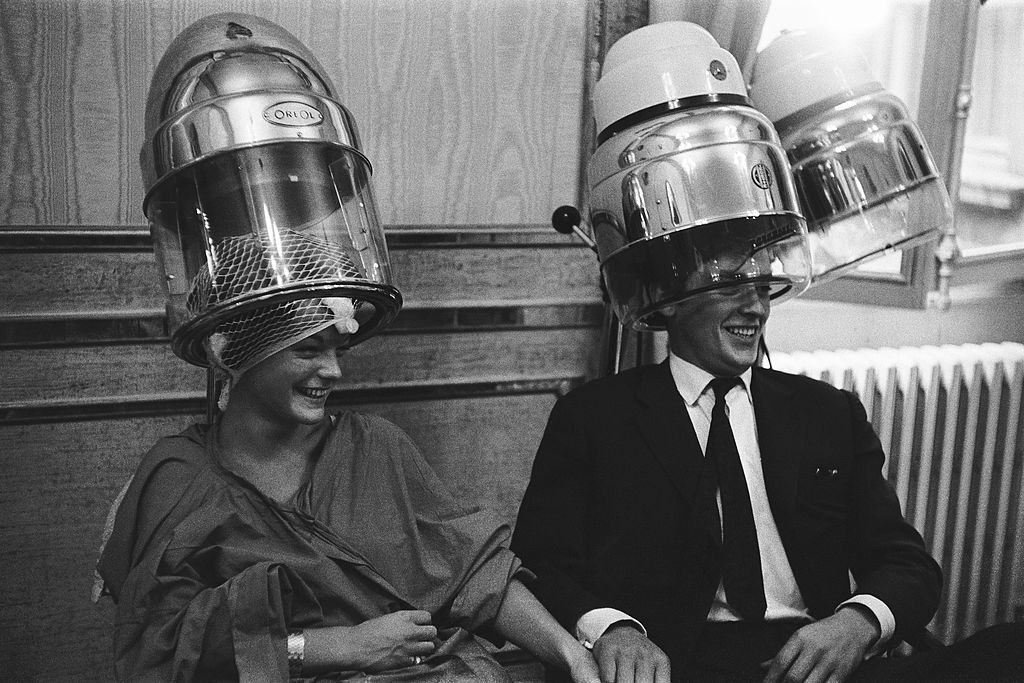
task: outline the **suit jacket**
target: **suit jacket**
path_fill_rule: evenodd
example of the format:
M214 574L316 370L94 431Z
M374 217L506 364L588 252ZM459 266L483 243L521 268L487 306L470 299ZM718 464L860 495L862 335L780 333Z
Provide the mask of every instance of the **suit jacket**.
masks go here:
M717 583L700 551L684 540L704 456L667 364L641 367L584 385L558 401L553 409L533 466L511 546L537 577L530 588L571 633L579 617L590 609L613 606L640 620L677 667L682 667L705 620ZM893 610L897 639L924 627L937 609L942 574L916 530L904 520L895 492L882 476L884 453L859 400L851 393L805 377L754 368L751 387L767 495L787 555L807 607L814 618L827 617L851 594L849 571L856 581L857 592L875 595Z

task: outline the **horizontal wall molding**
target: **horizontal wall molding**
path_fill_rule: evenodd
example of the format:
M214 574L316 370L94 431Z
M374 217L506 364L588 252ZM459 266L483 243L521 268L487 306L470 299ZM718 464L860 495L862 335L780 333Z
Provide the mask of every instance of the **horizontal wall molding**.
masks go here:
M550 225L532 224L515 224L511 225L385 225L385 233L389 249L407 249L469 247L514 247L587 248L578 238L557 233ZM148 226L121 226L0 226L0 251L47 253L51 252L106 251L152 251L152 244Z
M381 335L437 333L448 332L487 332L514 329L526 331L539 329L597 327L601 324L603 309L602 305L538 301L530 301L510 306L505 302L483 305L479 302L413 302L403 305L403 310ZM102 311L56 311L27 314L0 314L0 350L22 348L54 348L105 343L169 342L170 335L164 310L156 309L127 309Z
M88 420L125 419L144 417L205 414L207 407L205 392L169 392L158 395L107 396L103 397L0 402L0 426L54 423ZM492 380L417 382L388 385L353 385L341 387L328 398L327 405L334 408L374 403L396 403L522 395L564 395L584 381L584 377L545 377Z
M405 311L518 308L601 304L598 261L588 249L579 247L555 233L543 243L534 242L534 232L526 228L504 232L489 225L487 230L439 229L439 233L461 242L436 242L437 235L422 237L426 229L388 234L395 285L403 294ZM0 229L0 289L8 295L0 301L0 324L66 320L143 318L161 315L165 301L155 256L149 245L109 229L52 230L53 239L38 241ZM415 241L402 242L401 234ZM62 246L57 241L70 240Z
M539 225L392 225L385 228L398 286L407 299L401 312L371 347L353 349L344 385L330 399L332 405L382 404L539 394L560 395L585 378L604 317L596 258L579 240ZM169 350L169 333L148 226L0 226L0 286L11 295L0 306L0 364L10 368L0 396L0 425L25 425L77 421L205 414L205 372L174 359Z
M56 312L46 314L16 315L0 315L0 350L16 348L55 348L88 344L136 343L142 341L169 342L170 337L164 312L150 310L135 311L74 312L70 313Z
M0 252L31 252L35 253L101 251L152 251L152 243L148 228L133 226L73 226L55 225L53 226L0 226Z

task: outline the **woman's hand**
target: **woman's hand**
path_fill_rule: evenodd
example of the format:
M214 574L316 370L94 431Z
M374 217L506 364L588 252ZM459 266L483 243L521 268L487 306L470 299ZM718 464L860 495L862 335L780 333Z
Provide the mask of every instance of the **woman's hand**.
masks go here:
M410 666L433 653L436 647L437 629L431 623L431 616L427 611L405 610L374 618L350 628L350 638L360 665L359 670L374 672Z
M437 629L431 624L431 616L428 612L419 610L405 610L370 619L355 626L339 626L306 630L306 664L309 671L334 670L338 669L377 672L411 666L433 653L436 648Z
M569 658L568 663L568 670L573 683L600 683L600 675L598 666L595 659L589 651L580 646L578 653L574 656Z

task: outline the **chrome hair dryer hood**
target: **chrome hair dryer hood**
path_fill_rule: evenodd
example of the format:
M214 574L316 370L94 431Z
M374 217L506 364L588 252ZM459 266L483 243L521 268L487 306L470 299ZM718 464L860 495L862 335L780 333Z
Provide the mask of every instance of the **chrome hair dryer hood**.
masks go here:
M254 16L230 13L205 17L185 29L170 45L156 69L148 95L141 163L146 189L144 211L150 222L156 255L163 276L175 353L193 364L209 364L204 344L214 330L269 308L307 299L334 302L347 298L355 308L349 346L370 337L395 317L403 299L392 283L388 255L370 184L371 165L361 151L354 120L338 99L326 72L305 46L280 26Z
M734 58L704 29L692 23L673 21L646 26L623 37L610 48L593 95L599 146L589 163L589 204L591 224L608 294L622 324L637 329L657 329L665 325L661 309L708 290L748 283L771 288L773 298L797 295L808 286L811 270L805 223L800 212L787 160L774 128L765 116L750 106L739 68Z
M812 286L831 280L894 249L905 249L938 237L953 218L950 200L923 136L900 99L882 88L875 79L864 56L835 37L798 31L783 33L759 53L752 71L751 101L774 122L791 163L802 210L808 222L814 265Z

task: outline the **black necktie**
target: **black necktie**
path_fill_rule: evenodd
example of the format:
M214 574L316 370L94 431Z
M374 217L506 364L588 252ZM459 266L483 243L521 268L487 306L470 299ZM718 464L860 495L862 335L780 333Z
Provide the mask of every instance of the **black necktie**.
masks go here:
M726 408L725 396L732 387L742 382L737 378L714 378L710 383L715 399L705 457L712 472L716 471L722 506L722 577L727 601L745 620L755 622L763 621L766 605L757 537L749 495Z

